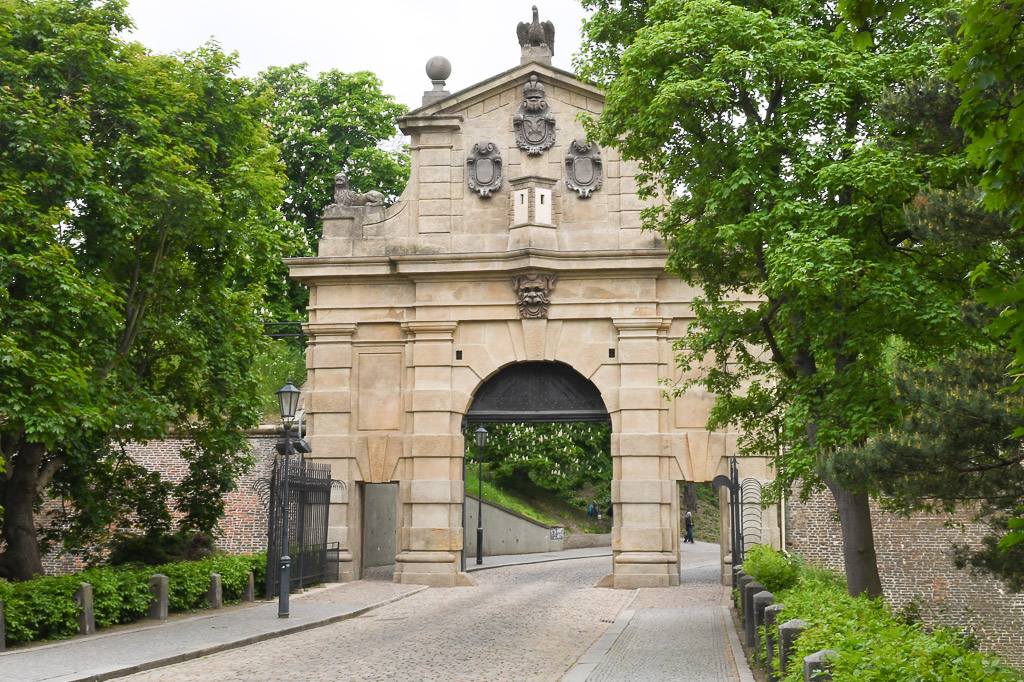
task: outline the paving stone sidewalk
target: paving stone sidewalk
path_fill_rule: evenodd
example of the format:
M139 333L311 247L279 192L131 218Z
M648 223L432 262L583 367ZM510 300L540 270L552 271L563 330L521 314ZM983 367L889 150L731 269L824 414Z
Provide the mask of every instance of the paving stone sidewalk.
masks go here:
M561 682L754 682L753 675L745 659L728 611L729 591L720 584L719 546L698 542L693 545L684 545L681 551L681 585L675 588L639 589L636 597L608 631L577 663Z
M161 624L116 629L87 637L79 637L50 644L12 650L0 654L0 680L7 682L69 682L73 680L104 680L177 663L238 647L352 618L426 589L422 586L400 585L379 581L360 581L311 589L291 597L290 619L277 618L277 601L238 606L194 616L177 616Z

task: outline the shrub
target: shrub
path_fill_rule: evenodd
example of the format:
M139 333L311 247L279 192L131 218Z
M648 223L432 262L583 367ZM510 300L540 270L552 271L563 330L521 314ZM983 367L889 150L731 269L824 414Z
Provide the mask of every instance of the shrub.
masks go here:
M191 610L204 607L210 572L222 575L222 590L225 601L239 601L247 584L249 570L254 572L257 591L262 591L265 572L266 553L252 555L218 556L191 562L175 562L152 567L138 565L92 568L75 575L55 577L42 577L19 583L0 582L0 598L4 603L6 625L5 640L9 644L68 637L78 634L78 609L73 598L83 581L92 584L96 627L102 628L117 624L134 622L144 616L151 600L149 593L149 579L155 573L163 573L169 577L169 608L173 611Z
M849 596L840 579L821 571L801 571L797 585L776 594L776 601L784 606L780 619L800 618L810 624L796 641L795 661L822 649L834 649L838 655L833 661L833 675L835 680L890 681L1010 682L1022 680L1018 672L1001 664L997 659L972 650L969 637L950 629L928 630L916 623L909 623L895 615L885 601ZM784 682L803 682L803 672L793 665Z
M20 583L0 583L0 597L5 603L6 642L25 642L40 639L65 638L78 633L77 615L79 610L72 600L82 581L75 576L57 577L43 577Z
M263 577L265 573L266 553L253 555L217 556L190 562L174 562L154 567L152 573L164 573L169 579L169 609L177 611L191 610L204 607L210 573L220 573L222 582L222 593L224 600L228 602L240 600L248 580L248 571L253 571L255 576ZM257 591L261 586L262 580L257 578Z
M86 570L76 576L78 581L90 583L93 587L94 614L96 627L103 628L111 625L134 622L144 616L151 600L148 587L148 581L152 572L136 568L106 567Z
M746 573L765 586L766 590L775 594L796 585L799 577L799 569L783 555L767 545L755 545L744 557L742 566Z

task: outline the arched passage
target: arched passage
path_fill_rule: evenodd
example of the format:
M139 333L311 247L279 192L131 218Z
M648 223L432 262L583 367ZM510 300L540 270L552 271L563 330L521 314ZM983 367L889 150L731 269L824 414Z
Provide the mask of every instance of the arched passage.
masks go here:
M606 507L610 511L612 466L609 443L611 420L598 387L568 364L554 361L524 361L505 366L478 385L462 423L467 439L465 479L467 483L463 520L465 530L464 561L482 563L485 556L559 550L572 538L594 537L585 534L610 532L609 519L599 520ZM532 505L539 503L548 515L554 514L570 533L563 538L561 526L546 526L479 499L485 469L489 481L505 493ZM492 432L484 459L473 445L472 433L477 425L483 425ZM579 508L579 498L591 501L589 510ZM486 530L477 523L481 518Z

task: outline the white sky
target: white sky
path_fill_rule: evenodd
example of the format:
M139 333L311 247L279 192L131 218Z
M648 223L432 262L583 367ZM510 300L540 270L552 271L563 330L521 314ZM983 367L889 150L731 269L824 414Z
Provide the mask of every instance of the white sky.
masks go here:
M434 54L449 58L453 68L445 89L453 93L520 64L521 54L516 35L517 22L532 20L532 4L537 3L541 21L551 20L556 28L553 65L572 72L571 58L580 45L580 24L585 15L577 0L342 0L327 2L314 0L129 0L128 11L136 26L131 37L156 52L191 51L213 37L226 52L238 52L241 75L254 76L266 67L308 62L311 75L334 68L347 72L371 70L383 81L384 91L411 108L419 107L423 92L432 87L423 67Z

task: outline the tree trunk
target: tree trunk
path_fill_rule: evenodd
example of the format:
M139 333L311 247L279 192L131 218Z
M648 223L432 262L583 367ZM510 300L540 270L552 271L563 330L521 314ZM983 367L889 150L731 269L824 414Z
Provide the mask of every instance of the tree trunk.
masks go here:
M0 577L12 580L27 580L43 571L33 510L37 489L39 471L46 448L36 442L21 445L18 452L10 461L10 478L4 483L2 504L4 509L2 535L7 547L0 557Z
M882 589L878 571L869 504L869 496L865 493L854 493L837 484L826 482L836 502L842 533L844 562L849 594L854 597L863 594L872 599L882 596Z
M697 502L696 483L687 481L689 482L684 482L683 497L683 502L685 511L696 512L697 508Z

